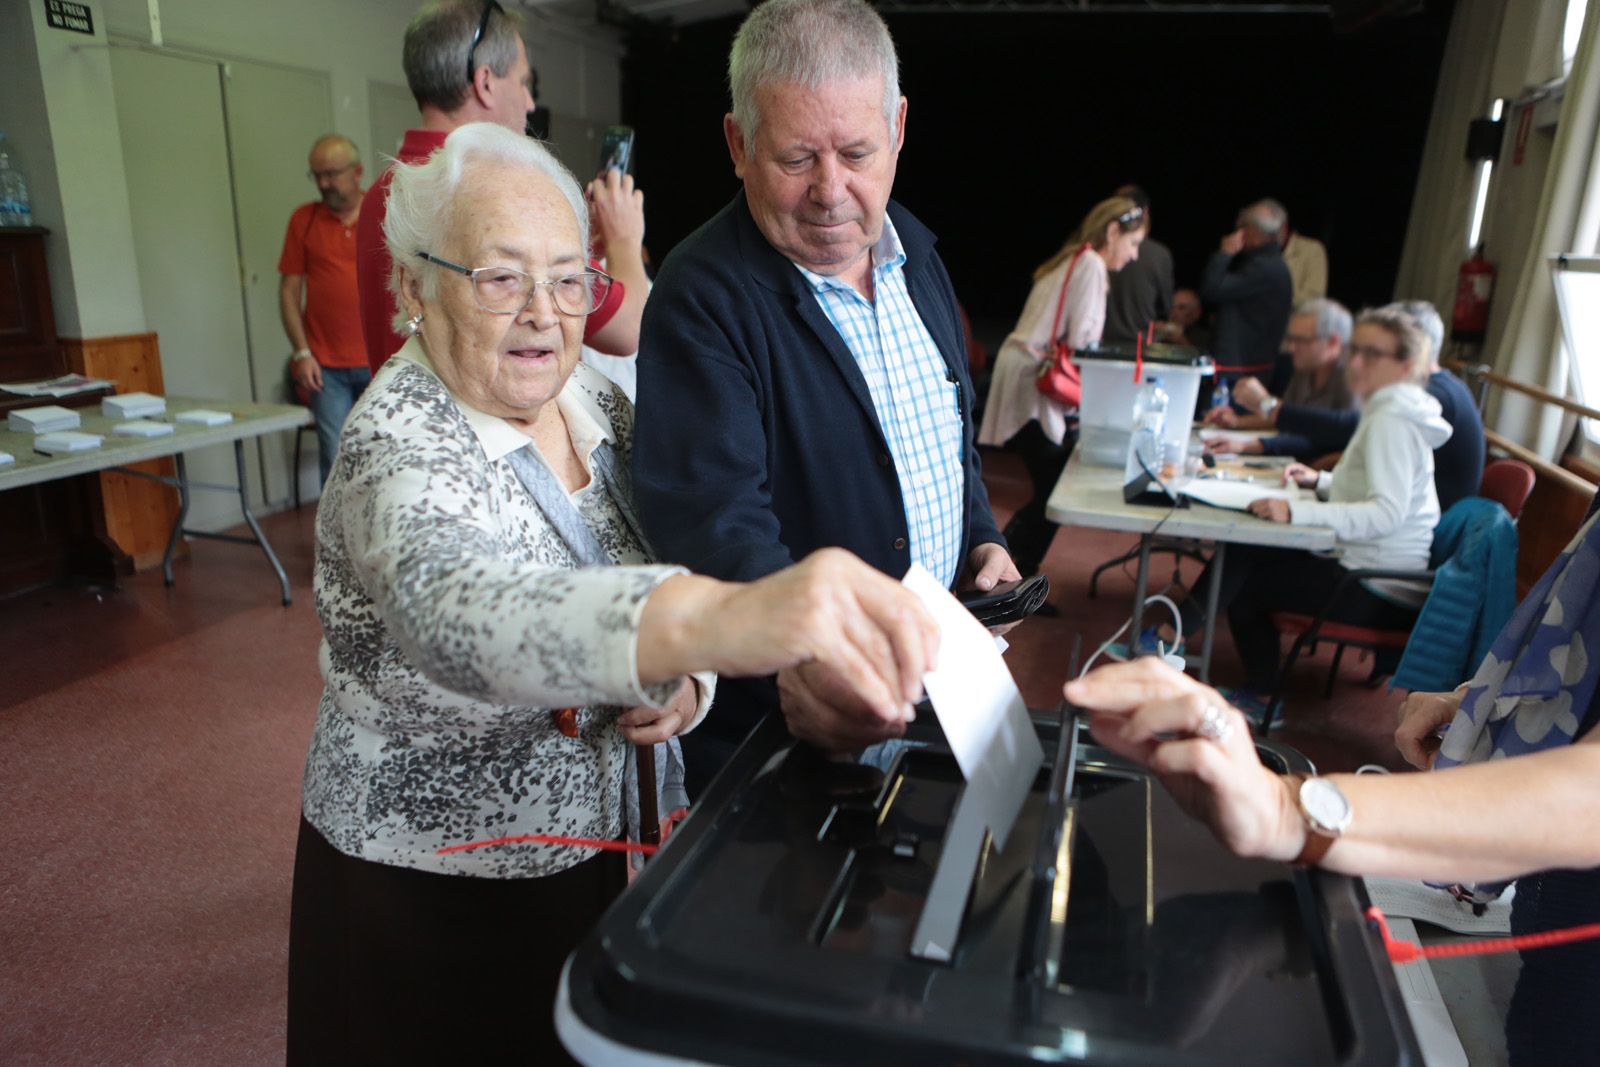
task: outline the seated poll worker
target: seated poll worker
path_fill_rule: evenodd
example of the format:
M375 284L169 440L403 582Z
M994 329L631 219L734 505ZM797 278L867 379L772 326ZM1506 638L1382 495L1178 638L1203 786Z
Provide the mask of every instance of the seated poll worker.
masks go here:
M920 562L944 585L984 588L1018 576L991 513L974 441L970 385L955 294L929 231L889 196L905 131L906 100L899 94L896 52L882 18L861 0L767 0L744 19L728 61L733 107L723 126L742 192L667 257L646 308L639 361L639 410L633 481L644 528L661 557L726 580L758 579L823 546L843 546L895 579ZM690 794L702 789L759 719L780 705L793 725L842 697L824 665L807 665L764 681L725 684L719 691L718 714L686 740Z
M318 516L315 585L326 683L307 759L291 914L287 1061L294 1063L562 1062L551 1013L562 962L626 882L618 852L521 840L451 852L449 847L543 832L607 843L639 829L633 746L665 743L706 716L715 671L759 676L809 663L829 670L861 721L810 720L811 736L827 746L901 733L938 641L932 622L905 588L840 550L827 550L751 584L732 584L655 563L629 497L632 410L618 389L578 362L586 314L603 301L607 278L586 266L587 212L579 185L540 143L487 122L459 127L425 163L396 166L385 224L394 290L409 339L352 410Z
M1217 592L1217 609L1226 612L1234 642L1246 670L1246 691L1234 699L1249 711L1263 704L1278 682L1280 643L1272 615L1279 612L1317 613L1351 569L1426 570L1440 511L1434 484L1433 451L1452 433L1436 402L1422 387L1428 368L1427 343L1409 316L1391 308L1364 311L1356 320L1349 349L1348 375L1352 391L1361 401L1360 426L1332 472L1318 472L1298 462L1286 467L1282 480L1317 490L1318 500L1263 498L1249 503L1250 512L1275 522L1332 527L1336 537L1336 554L1258 545L1237 545L1228 552ZM1327 616L1337 621L1380 628L1409 629L1426 595L1426 588L1405 580L1372 578L1355 584L1343 594ZM1180 605L1184 636L1195 634L1205 622L1204 605L1217 569L1209 564Z
M1411 693L1405 702L1395 740L1406 759L1427 774L1279 776L1261 765L1242 716L1218 693L1150 657L1103 668L1065 686L1066 698L1091 713L1090 727L1099 743L1154 770L1178 802L1236 854L1318 866L1344 874L1423 879L1489 898L1516 879L1511 932L1522 936L1600 922L1600 717L1600 658L1586 652L1600 646L1600 527L1593 506L1578 534L1532 589L1495 640L1475 677L1452 693ZM1506 1021L1508 1060L1517 1067L1593 1063L1600 1045L1600 940L1525 951Z
M1244 377L1235 385L1235 396L1243 395L1247 412L1241 415L1230 405L1221 405L1208 412L1205 423L1226 428L1257 429L1273 427L1271 416L1281 403L1334 412L1355 412L1358 406L1348 384L1345 357L1352 330L1352 314L1338 302L1322 297L1299 304L1291 318L1284 342L1291 355L1294 370L1281 398L1270 395L1256 377ZM1301 435L1277 434L1261 439L1245 438L1250 444L1249 451L1270 455L1293 455L1309 460L1315 458L1312 443ZM1241 440L1232 436L1216 441L1212 451L1227 451Z
M1425 390L1441 405L1441 415L1451 427L1451 436L1434 451L1435 485L1441 509L1446 510L1457 501L1478 492L1485 463L1484 427L1472 393L1456 375L1441 368L1439 361L1444 339L1444 324L1436 309L1428 301L1407 300L1385 306L1409 316L1424 335L1430 347L1428 375L1424 383ZM1291 440L1292 446L1279 452L1318 456L1340 452L1348 445L1359 421L1358 410L1332 410L1286 400L1268 408L1265 421L1278 430L1277 441ZM1228 436L1208 442L1208 451L1259 454L1266 450L1268 439ZM1234 392L1235 401L1250 409L1260 408L1268 395L1264 386L1254 379L1242 379Z

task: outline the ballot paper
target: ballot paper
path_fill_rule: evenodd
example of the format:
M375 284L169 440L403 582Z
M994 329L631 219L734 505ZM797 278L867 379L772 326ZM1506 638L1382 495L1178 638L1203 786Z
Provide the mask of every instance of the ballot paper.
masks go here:
M15 462L15 458L11 453L0 451L0 466L4 466Z
M110 418L137 419L164 412L166 408L166 398L145 392L136 392L104 398L101 403L102 414Z
M78 411L55 405L12 410L8 414L8 429L14 432L47 433L62 430L74 429L81 425L81 417Z
M42 453L53 455L86 451L100 448L104 438L99 435L68 431L62 431L37 435L34 440L34 449Z
M175 429L171 423L144 419L136 419L119 423L113 426L113 432L122 435L144 437L155 437L168 435L173 433Z
M1284 487L1244 481L1194 478L1184 483L1179 488L1181 493L1191 499L1216 507L1237 510L1247 510L1250 503L1256 500L1267 498L1293 500L1297 495L1295 491Z
M987 828L997 846L1002 849L1043 762L1043 752L1022 697L989 632L929 572L914 563L903 582L917 596L939 627L940 641L937 666L923 676L924 685L947 740L967 782L965 803L976 803L981 824Z
M177 422L197 424L205 426L213 426L222 425L233 421L233 415L229 412L206 409L192 409L179 413L174 417Z

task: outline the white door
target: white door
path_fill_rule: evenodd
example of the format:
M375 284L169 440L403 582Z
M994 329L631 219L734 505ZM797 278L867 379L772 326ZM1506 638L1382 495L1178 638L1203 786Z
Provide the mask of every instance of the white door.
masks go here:
M223 65L223 98L242 274L253 396L263 402L294 403L287 382L288 341L279 311L277 266L289 217L296 207L319 196L308 175L308 153L317 138L332 131L331 92L327 75L248 62L231 61ZM283 434L262 440L261 457L265 469L262 490L270 506L280 506L292 498L291 466L294 434ZM314 434L305 434L299 473L304 498L317 495L317 449Z
M125 162L140 282L149 328L158 334L165 386L169 395L238 401L252 398L219 64L114 46L111 53L116 105ZM240 523L237 501L215 492L194 493L188 523L196 528L214 530ZM188 469L191 479L226 484L236 478L232 445L189 453ZM250 478L259 497L259 463L251 462Z

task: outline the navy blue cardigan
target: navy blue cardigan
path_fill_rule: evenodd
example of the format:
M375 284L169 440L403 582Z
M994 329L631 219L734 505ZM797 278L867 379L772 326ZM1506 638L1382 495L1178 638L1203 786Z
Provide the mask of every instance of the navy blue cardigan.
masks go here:
M842 546L896 579L910 567L908 526L892 455L856 361L793 264L771 246L756 227L742 193L667 256L646 306L641 333L632 485L638 512L656 554L702 573L729 580L755 580L826 546ZM935 236L893 201L887 209L907 255L904 271L910 296L960 390L965 456L965 560L977 544L1002 541L991 512L975 442L964 340L951 281L934 250ZM719 686L717 720L737 715L738 687ZM763 704L774 707L770 684ZM752 708L743 728L755 724Z

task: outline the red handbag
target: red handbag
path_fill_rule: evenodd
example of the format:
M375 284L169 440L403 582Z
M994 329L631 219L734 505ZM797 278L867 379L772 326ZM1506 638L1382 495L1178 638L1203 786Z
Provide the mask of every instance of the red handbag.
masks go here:
M1036 388L1044 396L1066 406L1076 408L1081 402L1081 372L1073 361L1073 350L1063 339L1062 318L1067 290L1077 262L1090 246L1086 243L1073 255L1061 288L1052 331L1053 345L1052 352L1036 380Z

